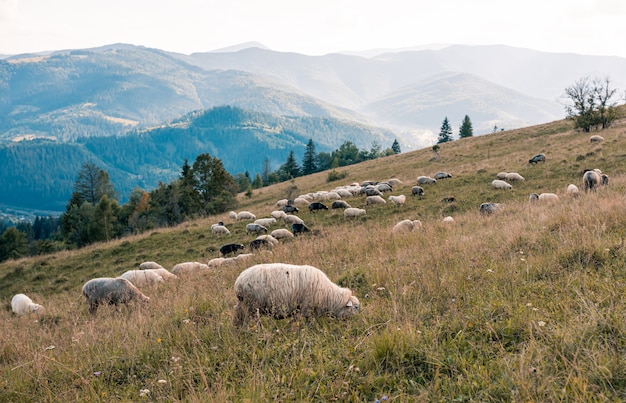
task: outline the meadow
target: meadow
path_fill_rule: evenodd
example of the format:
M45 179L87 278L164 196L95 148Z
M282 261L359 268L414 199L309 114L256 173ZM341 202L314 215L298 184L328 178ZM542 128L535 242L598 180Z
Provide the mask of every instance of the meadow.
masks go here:
M245 234L245 223L233 221L225 214L81 249L0 263L0 322L0 401L233 401L242 402L293 401L321 402L336 401L372 402L471 401L491 402L626 401L626 119L599 133L606 141L592 145L588 133L573 131L571 122L563 121L455 141L441 145L437 159L430 149L411 151L336 170L347 177L328 183L328 171L254 191L253 197L239 196L240 208L264 218L275 208L274 203L288 194L308 193L366 180L400 179L405 183L391 194L407 194L407 202L397 209L391 204L365 207L364 196L346 200L354 207L367 208L366 217L346 221L340 211L299 212L313 232L256 254L248 262L184 276L173 282L142 291L152 299L147 305L129 304L116 313L112 307L101 307L93 318L80 291L83 283L93 277L116 276L151 259L169 269L180 261L205 261L218 256L219 245L232 242L248 243L255 236ZM265 316L241 329L232 326L235 279L247 266L267 262L309 264L320 268L336 283L351 288L361 301L361 312L345 321L327 317L276 320ZM22 291L47 308L43 314L17 317L10 312L10 296ZM610 176L610 183L594 193L582 193L582 172L586 168L598 168ZM432 175L441 170L454 176L426 187L423 200L410 196L418 175ZM509 191L491 189L491 182L500 171L518 172L527 179ZM393 235L390 228L402 219L421 219L423 226L417 231ZM555 204L529 203L529 194L555 192L561 199ZM218 238L210 233L210 224L222 220L232 233ZM496 214L481 216L478 210L482 202L502 203ZM528 159L538 153L545 153L547 162L530 166ZM579 198L564 194L569 182L581 188ZM453 216L455 223L441 223L444 216ZM444 197L455 197L454 203L441 202Z

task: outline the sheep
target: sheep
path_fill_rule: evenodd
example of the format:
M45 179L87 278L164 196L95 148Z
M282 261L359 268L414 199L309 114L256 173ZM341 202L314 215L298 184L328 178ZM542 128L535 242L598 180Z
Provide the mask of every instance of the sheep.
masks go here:
M448 216L446 217L441 221L444 223L454 223L455 221L452 216Z
M359 191L359 195L364 194L367 196L382 196L382 192L381 192L377 189L374 187L362 187Z
M505 175L505 180L509 182L524 182L525 180L525 178L518 173L514 172L510 172Z
M540 194L533 193L529 196L529 200L532 204L533 203L537 201L546 202L555 202L559 201L559 197L556 194L552 193L542 193Z
M265 240L272 244L272 246L278 245L279 243L278 239L269 234L265 234L267 235L260 235L255 239L260 240Z
M386 201L380 196L367 196L366 199L366 206L369 205L382 204L386 204Z
M221 246L220 248L220 252L221 256L225 256L230 253L237 254L235 253L239 250L244 250L245 248L243 244L231 243L230 244L226 244Z
M268 229L265 226L258 224L251 223L246 225L246 234L249 234L253 232L258 234L260 232L268 233Z
M166 281L173 280L178 278L178 276L172 273L166 269L161 267L162 268L150 269L147 270L152 271L161 276L164 281Z
M294 199L294 205L305 206L306 206L311 202L309 201L312 201L307 198L301 196ZM283 210L285 206L283 206Z
M324 197L325 201L326 200L332 201L341 199L341 195L334 191L330 191L332 192L328 192Z
M281 263L267 263L252 266L243 271L235 281L234 288L238 301L235 307L233 325L239 327L246 323L249 316L254 315L266 315L279 319L293 316L299 314L305 317L330 315L337 318L345 318L357 313L360 307L360 302L350 289L340 287L331 281L324 272L315 267L307 265L296 265Z
M503 180L507 179L506 178L506 176L508 173L506 172L500 172L496 175L496 179Z
M88 281L82 286L82 293L89 304L89 310L90 314L94 315L97 309L100 304L115 305L117 311L119 311L119 305L128 303L134 300L142 302L149 302L150 298L145 295L127 279L119 277L115 278L106 278L95 278Z
M212 233L216 235L230 235L230 230L226 227L222 225L214 225L216 226L212 226Z
M277 211L272 211L270 215L277 220L282 219L287 215L284 211L280 210L275 210Z
M295 224L293 223L303 224L304 222L300 217L293 215L289 215L288 213L283 219L286 224Z
M296 207L292 205L282 206L282 211L284 211L286 213L295 213L299 212L299 209ZM308 204L308 201L307 202Z
M34 303L29 297L24 294L20 293L13 296L11 302L12 311L19 316L26 314L34 313L38 314L43 312L44 308L42 305Z
M392 186L399 186L403 185L403 183L400 179L394 178L392 178L388 180L387 183Z
M481 215L489 215L495 213L500 207L500 203L482 203L480 206L479 211Z
M237 213L234 211L230 211L229 213L229 217L233 220L237 220Z
M412 194L412 196L416 196L417 195L420 200L424 195L425 193L423 187L419 186L413 186L411 190Z
M382 182L384 183L380 183L375 186L378 191L383 193L386 192L391 191L393 190L392 186L388 183Z
M566 193L569 195L574 196L578 196L579 194L579 189L577 186L573 184L569 184L566 189Z
M147 270L163 268L163 266L153 261L145 261L147 262L142 262L139 266L139 270Z
M590 138L590 143L593 143L600 142L604 141L604 138L602 136L598 135L592 135Z
M401 221L394 225L392 229L392 233L397 234L403 232L412 232L419 228L421 228L421 221L417 220L410 220L406 219Z
M128 270L118 277L129 280L133 285L140 289L146 287L151 286L155 286L159 284L164 283L164 278L153 270Z
M277 201L275 205L277 208L281 208L289 204L289 200L287 199L281 199Z
M298 235L300 233L311 232L309 228L304 224L302 223L293 223L291 226L294 236Z
M394 204L394 207L396 207L400 206L404 204L406 200L406 196L404 195L400 195L396 196L392 195L387 199L390 201Z
M283 239L287 239L294 238L294 234L288 230L284 228L280 228L275 230L270 234L274 237L274 238L279 240Z
M452 175L446 172L438 172L434 174L433 178L436 180L451 178L452 178Z
M593 170L585 170L583 177L583 182L585 194L589 191L595 192L600 185L608 185L609 178L606 174L601 174L600 170L595 169Z
M308 205L309 211L312 212L320 210L328 210L328 207L322 203L318 202L313 202Z
M437 182L437 180L433 178L426 176L418 176L417 180L417 184L418 186L428 184L436 184Z
M250 250L253 250L260 249L263 247L270 249L273 247L273 244L269 241L265 239L255 239L250 242L249 245Z
M237 219L238 221L245 220L256 220L256 216L252 213L248 211L242 211L238 213L237 214Z
M544 154L542 153L541 153L532 157L528 162L531 164L538 164L536 163L541 162L545 163L546 159Z
M268 228L273 224L277 223L277 219L273 217L268 217L270 218L265 218L257 219L254 223L254 224L258 224Z
M342 198L348 198L353 197L353 195L349 190L345 189L337 189L335 192Z
M354 218L366 215L366 210L364 209L349 207L351 208L346 208L344 211L344 218Z
M181 274L185 274L190 273L201 270L206 270L209 268L208 265L198 262L182 262L184 263L179 263L174 266L171 271L174 275L180 276Z
M491 184L494 189L499 189L508 190L512 189L512 185L502 180L501 180L495 179L497 180L493 180Z
M352 206L348 203L342 200L336 200L335 202L334 200L331 206L331 209L343 209L351 207Z

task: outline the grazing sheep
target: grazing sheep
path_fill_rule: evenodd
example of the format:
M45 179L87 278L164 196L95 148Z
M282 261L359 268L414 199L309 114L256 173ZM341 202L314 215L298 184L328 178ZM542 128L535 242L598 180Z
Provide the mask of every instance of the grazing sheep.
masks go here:
M149 270L163 268L163 266L153 261L145 261L147 262L143 262L139 265L139 269L142 270Z
M291 226L294 236L296 236L301 233L311 232L310 230L305 224L301 223L293 223Z
M497 180L493 180L491 184L494 189L499 189L508 190L512 189L512 185L502 180L501 180L495 179Z
M288 199L281 199L277 201L275 205L276 207L281 208L285 206L290 204Z
M590 138L590 142L593 143L600 142L604 141L604 138L602 136L598 135L592 135Z
M532 157L528 162L531 164L538 164L536 163L541 162L545 163L546 159L544 154L542 153Z
M95 278L88 281L82 286L82 292L89 304L89 312L94 315L99 305L104 304L111 305L115 305L117 311L119 311L119 305L128 303L134 300L142 302L147 302L151 299L145 295L135 286L129 280L119 277L117 278Z
M216 235L230 235L230 230L228 230L228 228L222 225L214 225L216 226L212 226L212 233Z
M284 211L286 213L295 213L299 212L299 209L296 207L292 205L282 206L282 211ZM308 201L307 202L308 204Z
M266 240L267 241L272 244L272 246L278 245L279 243L278 239L269 234L265 234L267 235L259 235L256 239Z
M325 201L326 200L332 201L341 199L341 195L334 191L330 191L332 192L328 192L324 197Z
M367 186L369 187L362 187L359 192L360 195L364 194L367 196L382 196L382 192L381 192L373 186L371 187Z
M298 197L294 199L294 205L305 206L307 206L310 202L311 200L307 199L309 198L302 197ZM283 210L285 206L283 206Z
M274 237L274 238L279 240L284 239L289 239L294 238L294 234L288 230L284 228L280 228L275 230L270 234Z
M445 217L442 221L444 223L454 223L454 221L453 217L449 216Z
M304 317L329 315L339 318L348 317L357 312L360 307L360 302L350 289L340 287L331 281L324 272L312 266L304 265L294 265L282 263L257 264L248 268L241 273L235 282L234 289L238 300L235 310L233 324L238 327L246 323L248 318L253 315L267 315L279 319L299 314Z
M413 186L411 192L412 190L412 196L416 196L416 194L419 198L420 200L424 195L424 189L420 186Z
M482 203L479 210L481 215L489 215L495 213L500 207L500 203Z
M245 248L243 244L231 243L230 244L226 244L221 246L220 249L220 255L225 256L230 253L237 254L235 253L239 250L244 250Z
M532 193L529 198L529 201L532 202L540 201L543 202L555 202L559 201L559 197L556 194L552 193L542 193L540 194Z
M341 198L348 198L353 197L353 195L349 190L345 189L337 189L336 192Z
M392 186L388 183L383 182L376 185L376 189L380 192L384 193L385 192L391 191L393 190Z
M394 207L398 207L404 204L406 200L406 196L404 195L400 195L396 196L393 195L389 196L388 200L394 204Z
M277 211L272 211L270 215L277 220L282 219L287 215L284 211L280 210L275 210Z
M418 176L417 181L417 185L434 184L438 183L437 182L437 180L433 178L426 176Z
M506 172L501 172L496 175L496 179L503 180L507 179L506 178L506 176L508 173Z
M296 223L300 224L304 224L304 222L300 217L293 215L286 215L283 219L286 224L292 224Z
M269 241L265 239L253 239L249 244L250 251L251 250L257 250L263 248L271 249L274 245Z
M178 278L178 276L172 273L166 269L161 267L162 268L153 269L149 269L147 270L152 271L161 276L165 282L166 281L173 280Z
M277 223L277 219L273 217L268 217L270 218L265 218L257 219L254 223L254 224L258 224L268 228L273 224Z
M421 228L421 221L417 220L410 220L406 219L401 221L394 225L392 229L392 234L396 234L404 232L412 232L416 230L417 229Z
M609 180L608 176L603 174L598 170L585 170L583 176L583 180L584 190L586 194L589 190L595 192L600 185L608 185Z
M150 286L155 286L159 284L164 283L164 278L153 270L130 270L123 273L120 277L129 280L133 285L141 289L142 288Z
M256 216L252 213L248 211L242 211L238 213L237 214L237 219L238 221L245 220L256 220Z
M386 204L386 201L380 196L367 196L366 199L366 206L371 205L382 204Z
M514 172L510 172L505 175L505 180L509 182L524 182L525 180L524 176L523 178L519 173Z
M344 211L344 218L347 218L358 217L366 215L366 210L364 209L349 207L351 208L346 208Z
M262 232L267 233L268 231L267 227L263 226L263 225L251 223L246 225L246 234L255 233L257 233Z
M309 211L312 212L320 210L328 210L328 207L322 203L318 202L313 202L308 205Z
M342 200L336 200L335 202L334 200L331 206L331 209L343 209L351 207L352 206L348 203Z
M234 211L230 211L229 213L229 217L234 220L237 220L237 213Z
M13 296L11 303L12 310L16 315L20 316L26 314L34 313L38 314L44 311L43 306L35 303L29 297L24 294L20 293Z
M392 178L387 181L391 186L399 186L403 185L403 183L400 179L394 178Z
M452 175L446 172L438 172L434 174L433 178L436 180L451 178L452 178Z
M179 263L174 266L171 271L175 275L179 276L182 274L192 273L193 272L202 270L206 270L209 268L208 265L198 262L182 262L184 263Z
M577 196L581 193L579 193L579 189L576 185L572 184L569 184L566 189L566 193L569 195L573 196Z

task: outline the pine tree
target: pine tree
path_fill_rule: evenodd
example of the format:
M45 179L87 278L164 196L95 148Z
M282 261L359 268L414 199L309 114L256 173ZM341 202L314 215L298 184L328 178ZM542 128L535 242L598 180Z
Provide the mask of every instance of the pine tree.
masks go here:
M443 120L440 132L438 138L437 144L448 142L453 140L452 135L452 130L449 123L447 116Z
M107 195L108 198L112 200L117 200L118 198L112 184L110 182L109 174L105 171L101 169L91 162L85 162L78 174L78 177L74 185L74 193L73 197L76 196L79 205L86 201L95 206L103 195Z
M471 121L468 115L465 115L465 116L460 127L459 133L459 137L462 138L472 137L473 135L473 130Z
M306 146L306 148L303 159L302 166L302 175L307 175L318 171L318 168L316 158L315 146L311 138Z
M300 176L300 168L295 157L293 150L291 150L288 156L286 161L279 169L281 180L286 180L294 178Z
M393 150L394 154L398 154L401 153L401 149L399 144L397 140L398 139L394 139L394 141L391 148Z

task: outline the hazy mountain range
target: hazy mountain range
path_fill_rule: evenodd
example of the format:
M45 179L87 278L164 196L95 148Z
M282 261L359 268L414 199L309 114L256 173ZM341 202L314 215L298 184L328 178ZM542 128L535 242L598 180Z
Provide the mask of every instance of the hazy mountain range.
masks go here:
M564 107L557 101L567 87L582 77L610 77L613 87L626 89L626 58L540 52L504 46L454 46L435 45L424 48L347 52L317 56L273 51L256 42L214 51L186 55L130 45L116 44L93 49L52 51L41 54L7 56L0 59L0 153L31 159L39 158L39 169L46 170L45 187L61 187L51 205L58 206L68 199L74 177L67 171L54 176L59 163L46 160L45 155L54 155L48 148L64 145L80 151L64 153L76 159L64 165L73 168L89 159L99 162L128 188L132 185L148 187L177 174L183 158L194 159L188 152L217 154L234 173L246 170L253 174L260 170L259 157L270 155L276 167L290 150L301 153L306 139L312 138L322 150L332 150L348 139L363 149L376 142L386 148L397 138L404 150L434 145L442 120L447 116L456 134L464 115L470 116L476 135L498 129L511 129L564 118ZM143 136L142 145L155 150L155 145L184 139L164 139L156 134L180 124L182 118L190 132L203 134L197 150L181 144L180 152L172 152L170 161L152 160L148 166L126 163L132 156L126 152L123 168L112 154L106 158L88 147L88 138L110 137L111 146L97 148L114 150L120 136ZM290 121L289 128L279 124L256 132L253 150L245 141L221 150L209 137L211 129L195 127L194 113L225 105L242 109L244 118L227 127L233 139L253 126L261 127L271 122ZM29 183L29 208L49 196L37 195L38 181L24 177L34 174L8 165L21 163L19 158L5 158L2 162L12 191L19 192ZM0 195L0 204L15 206L15 201L28 199L12 193L10 203ZM147 146L145 139L159 138L158 142ZM340 128L335 135L329 135L328 127ZM250 122L251 117L259 116L262 122ZM168 155L157 153L162 160ZM133 183L129 178L142 179ZM173 136L181 133L168 131Z

